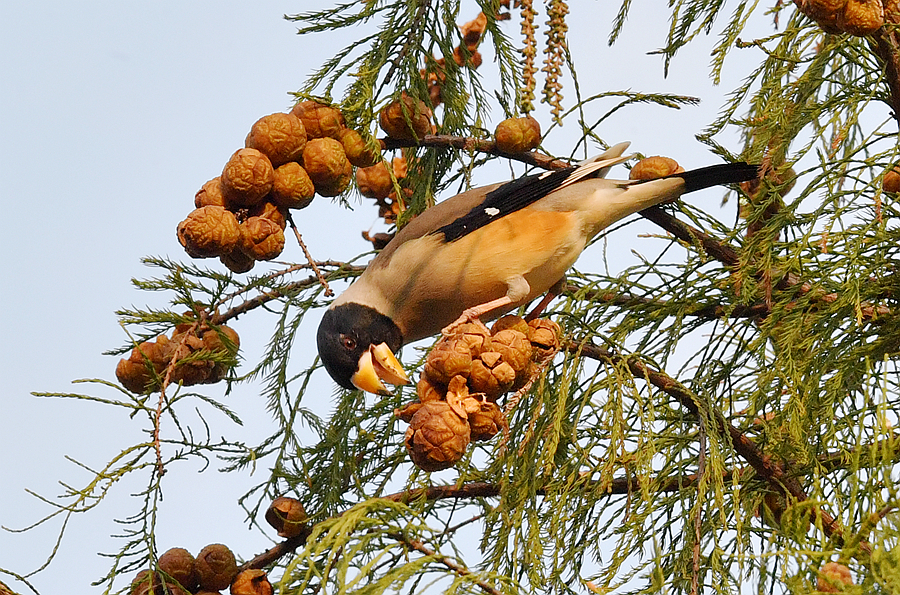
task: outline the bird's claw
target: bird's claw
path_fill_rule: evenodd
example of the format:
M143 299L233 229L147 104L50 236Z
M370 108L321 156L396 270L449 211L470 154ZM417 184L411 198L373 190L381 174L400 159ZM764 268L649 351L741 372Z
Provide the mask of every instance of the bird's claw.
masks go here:
M471 322L487 328L480 319L481 312L476 308L471 308L464 311L460 317L442 329L441 333L443 337L448 337L453 335L463 325Z

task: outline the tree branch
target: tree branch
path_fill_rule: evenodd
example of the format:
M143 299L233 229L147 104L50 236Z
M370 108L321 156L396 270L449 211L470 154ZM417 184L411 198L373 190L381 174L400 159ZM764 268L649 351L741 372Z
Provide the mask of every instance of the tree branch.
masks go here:
M900 126L900 47L894 25L894 16L889 11L885 11L887 26L883 26L871 36L875 39L874 51L884 64L885 77L890 91L892 114Z
M668 301L627 294L620 294L607 290L586 290L582 287L570 283L565 286L564 292L570 294L581 293L587 299L593 302L601 302L625 307L646 306L653 308L664 308L670 305ZM684 316L689 316L709 319L732 318L761 318L769 314L770 310L765 304L741 305L740 304L729 307L718 304L689 306L684 312Z
M514 160L533 166L545 169L561 169L572 166L573 164L536 151L520 153L508 153L498 150L494 140L448 135L426 135L418 141L389 138L378 139L383 148L388 150L411 147L450 148L471 152L476 151Z
M241 571L248 569L262 569L274 563L283 556L293 553L297 549L306 545L306 543L312 531L312 527L306 527L302 533L294 537L288 538L243 564L239 569Z
M846 467L851 459L856 459L860 454L874 451L888 454L885 461L900 462L900 433L895 432L888 437L847 450L828 452L818 456L817 461L826 472ZM865 456L861 458L860 467L868 466L865 462Z
M651 221L685 243L693 245L699 244L707 254L723 264L730 267L738 266L740 253L737 249L682 221L667 213L659 207L655 206L639 212L641 216Z
M214 324L222 324L270 301L286 297L293 293L301 291L320 283L317 276L312 276L300 281L290 283L279 289L263 293L244 301L223 313L213 316L210 321ZM364 271L366 267L359 265L351 265L346 263L334 261L316 262L317 266L336 266L336 270L326 276L327 279L336 279L335 273L344 273L351 272L358 273ZM299 268L308 268L307 264Z
M464 500L469 499L496 498L501 496L501 484L485 482L472 482L460 485L435 485L396 492L376 499L408 505L418 500L423 500L431 502L448 499ZM297 549L305 546L313 527L307 527L301 535L286 539L242 565L241 570L252 568L261 569L276 562L281 557L292 553ZM604 492L610 495L626 495L641 489L641 479L636 477L618 477L609 481L584 479L585 487L602 487ZM650 478L650 484L656 484L656 492L675 492L694 487L701 477L697 474L688 474L680 476L669 476ZM722 479L729 482L735 472L730 471L723 474ZM546 495L546 489L538 488L535 493L540 496Z
M762 478L778 493L788 493L799 502L808 500L808 496L796 478L790 473L786 463L777 461L762 452L751 439L729 423L719 411L713 410L708 412L716 423L716 429L723 437L727 436L735 452L747 461L757 474ZM634 377L642 378L675 399L693 415L700 415L700 400L686 387L665 373L654 370L635 357L615 355L605 348L590 343L584 344L571 341L564 346L567 351L604 362L625 363ZM839 545L843 543L844 528L838 519L816 506L811 514L814 521L816 517L821 519L826 536L836 541ZM872 549L866 542L860 542L860 548L870 554Z

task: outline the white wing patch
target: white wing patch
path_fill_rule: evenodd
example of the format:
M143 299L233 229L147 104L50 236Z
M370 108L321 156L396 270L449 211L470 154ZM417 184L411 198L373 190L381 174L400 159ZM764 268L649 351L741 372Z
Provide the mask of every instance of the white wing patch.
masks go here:
M489 217L493 217L497 215L501 212L498 208L493 207L489 207L484 209L484 211Z

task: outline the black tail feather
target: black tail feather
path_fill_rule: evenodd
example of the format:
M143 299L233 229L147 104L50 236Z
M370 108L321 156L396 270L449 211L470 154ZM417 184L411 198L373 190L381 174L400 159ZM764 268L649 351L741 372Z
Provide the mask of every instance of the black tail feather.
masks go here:
M752 180L758 177L758 165L750 164L743 162L738 162L713 165L672 175L667 177L678 177L684 180L686 194L691 192L718 185L736 183Z

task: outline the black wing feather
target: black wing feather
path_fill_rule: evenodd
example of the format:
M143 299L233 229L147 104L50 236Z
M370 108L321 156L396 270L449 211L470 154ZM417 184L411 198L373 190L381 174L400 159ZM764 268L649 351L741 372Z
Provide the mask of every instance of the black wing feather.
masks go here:
M528 206L559 188L578 167L571 167L563 169L520 177L501 186L486 195L484 201L464 215L434 231L434 234L443 233L445 242L455 241L499 218Z

